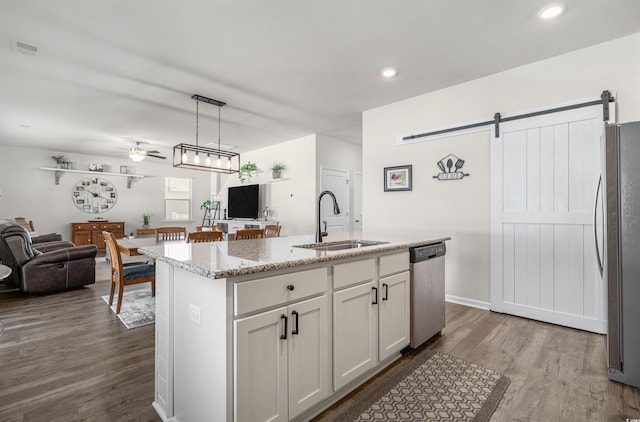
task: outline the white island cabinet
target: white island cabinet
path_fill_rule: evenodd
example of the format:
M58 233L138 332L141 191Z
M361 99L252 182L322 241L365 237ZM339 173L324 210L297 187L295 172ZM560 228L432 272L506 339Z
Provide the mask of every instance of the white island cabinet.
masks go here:
M140 248L141 253L156 259L156 374L154 408L164 421L181 422L224 421L228 422L305 421L317 415L398 358L401 350L409 345L409 247L449 240L443 236L398 238L362 234L363 239L385 241L386 243L359 249L325 251L299 247L313 242L313 236L302 236L194 244L171 242L159 247Z

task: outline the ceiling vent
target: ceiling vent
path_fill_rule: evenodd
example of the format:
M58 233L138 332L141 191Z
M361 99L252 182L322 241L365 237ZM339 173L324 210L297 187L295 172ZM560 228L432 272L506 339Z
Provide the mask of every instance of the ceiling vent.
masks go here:
M12 46L13 50L27 55L37 55L39 50L38 46L24 42L19 40L13 39L12 42Z

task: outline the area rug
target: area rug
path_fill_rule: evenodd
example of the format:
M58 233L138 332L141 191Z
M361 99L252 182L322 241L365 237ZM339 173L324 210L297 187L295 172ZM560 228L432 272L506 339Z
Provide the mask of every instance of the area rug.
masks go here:
M437 352L424 351L395 374L390 369L389 378L365 399L345 409L335 420L344 422L385 421L489 421L510 382L508 378L496 372L451 356Z
M151 291L147 289L129 290L125 290L121 307L121 311L118 317L128 329L134 328L155 323L155 298L151 296ZM117 292L116 292L111 310L115 313L117 301ZM109 294L101 297L107 304L109 301Z

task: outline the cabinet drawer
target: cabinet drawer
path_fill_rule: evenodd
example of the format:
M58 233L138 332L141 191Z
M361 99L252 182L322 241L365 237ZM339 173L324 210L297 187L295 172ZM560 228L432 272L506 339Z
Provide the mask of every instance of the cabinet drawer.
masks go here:
M374 279L376 275L375 262L375 258L371 258L369 259L364 259L352 262L334 265L334 289L337 289L369 280Z
M236 316L261 309L283 304L327 291L327 268L314 269L243 282L239 282L234 284L235 297L234 312ZM287 286L293 286L292 291Z
M404 252L391 255L380 256L379 260L379 273L380 277L404 271L409 269L409 251Z

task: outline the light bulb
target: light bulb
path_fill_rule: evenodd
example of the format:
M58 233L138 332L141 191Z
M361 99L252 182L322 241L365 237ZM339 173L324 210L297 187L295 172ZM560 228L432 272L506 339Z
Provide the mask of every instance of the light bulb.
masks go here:
M197 152L194 158L194 164L199 164L200 162L199 156Z
M221 166L221 159L219 155L216 163L216 167L220 168Z
M205 164L208 166L212 165L211 164L211 159L209 154L207 154L207 159L206 157Z
M189 161L188 160L188 156L186 151L183 151L182 157L182 161L185 162Z
M228 158L227 167L229 169L231 169L231 158Z

